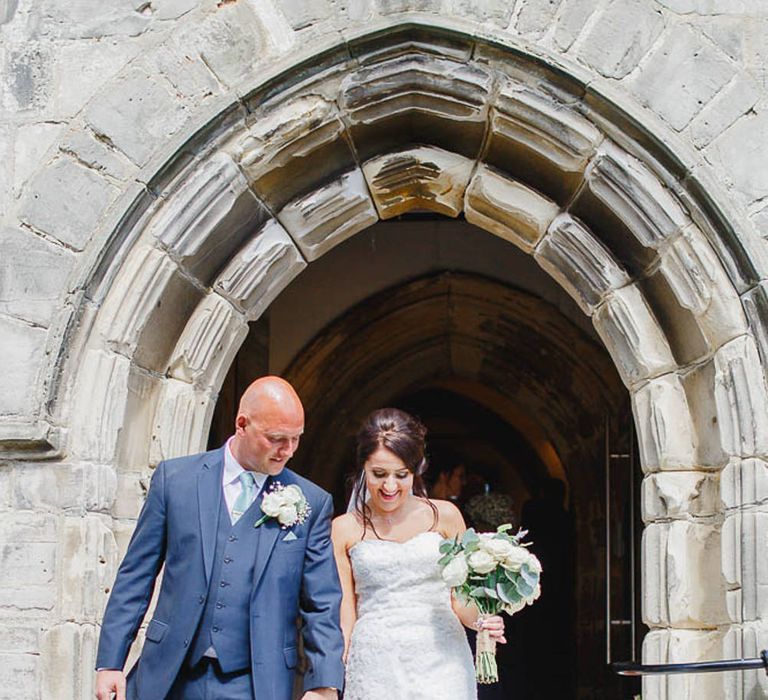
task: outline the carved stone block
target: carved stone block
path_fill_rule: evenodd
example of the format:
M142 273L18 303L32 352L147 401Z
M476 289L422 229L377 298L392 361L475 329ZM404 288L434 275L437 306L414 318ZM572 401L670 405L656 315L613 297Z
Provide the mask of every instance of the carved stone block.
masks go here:
M729 622L725 603L726 582L721 571L721 555L722 547L720 527L714 524L682 521L669 522L666 555L666 571L668 590L669 621L672 626L682 628L714 627ZM701 581L707 581L707 587L701 585Z
M768 624L764 621L745 623L740 630L732 630L728 637L738 637L738 645L734 644L732 648L727 650L726 658L758 658L764 649L768 649ZM764 671L760 670L747 671L730 675L737 676L734 685L737 685L737 690L743 693L744 698L753 698L768 697L768 677ZM737 697L735 693L731 697Z
M762 282L746 292L741 298L744 310L749 321L750 329L755 338L761 359L764 366L768 366L768 283Z
M728 653L730 646L728 639L733 632L717 630L676 630L653 630L645 637L643 645L643 662L648 663L683 663L739 657L739 654ZM658 700L699 700L703 698L734 698L739 696L732 693L733 677L738 674L724 673L700 674L654 675L643 677L643 697Z
M76 409L73 413L76 417L73 427L71 444L75 455L83 459L104 463L111 463L115 458L120 432L124 423L130 370L130 361L124 356L100 350L89 350L82 360L81 379L75 396L74 405Z
M464 210L467 221L513 243L530 254L534 249L559 211L559 207L555 203L520 183L510 179L488 167L479 165L466 192Z
M642 494L643 517L646 522L670 519L686 518L690 516L712 516L720 511L720 505L717 475L700 472L690 472L679 471L652 474L644 477Z
M493 82L493 75L483 67L423 53L409 52L362 68L348 75L342 84L340 103L347 116L353 141L361 159L366 160L377 154L416 143L429 144L456 152L473 159L478 156L483 140L487 115L487 103Z
M566 203L581 182L584 170L603 138L601 132L583 116L551 95L536 91L513 80L508 80L500 89L492 114L489 141L484 157L488 163L537 190L562 205Z
M714 396L723 448L730 455L738 455L744 457L768 455L768 398L764 376L754 340L749 336L742 336L722 346L714 356L715 377L714 382Z
M678 200L650 170L635 158L607 141L601 145L598 154L586 170L586 186L580 190L570 209L571 213L581 219L607 246L632 275L643 272L657 259L657 252L661 245L689 224L689 220Z
M111 522L109 516L89 515L82 517L65 517L63 521L61 539L62 552L60 578L68 595L63 597L61 601L62 616L66 619L95 623L99 620L108 597L108 592L117 570L118 558L113 535L109 526Z
M93 671L100 628L94 624L82 624L70 621L65 621L49 628L42 637L42 645L39 686L42 698L73 698L81 699L95 697L95 675ZM23 697L19 694L14 697Z
M672 371L676 365L668 344L650 308L636 285L631 285L614 291L609 297L595 312L592 318L594 326L608 349L626 386L631 387L641 381Z
M652 523L645 528L642 535L642 554L643 566L641 570L643 595L642 606L642 619L648 626L669 626L668 588L666 558L669 525L665 523Z
M263 109L254 114L245 133L238 137L226 148L243 170L257 195L275 211L281 209L286 203L311 191L318 182L326 181L352 169L356 165L353 153L342 135L345 129L334 102L318 95L307 94L289 101L265 105Z
M721 475L720 483L721 497L724 507L730 509L738 508L742 506L764 504L768 501L768 462L762 459L754 458L733 458L724 468Z
M215 288L251 320L258 318L285 286L303 270L307 264L291 238L276 220L269 220L232 259L215 284Z
M609 291L625 286L631 282L624 270L616 261L608 249L582 224L565 213L556 218L534 252L534 256L538 264L552 276L569 294L586 314L591 315L596 307L605 297Z
M217 389L248 331L248 325L244 317L233 308L230 303L217 294L208 294L192 315L171 356L168 373L174 378L194 384L199 387Z
M150 451L150 461L153 466L163 460L203 451L206 447L207 433L215 404L215 397L208 393L195 389L191 384L168 378L163 385L158 404L153 440Z
M689 226L665 248L661 255L659 269L645 281L645 288L653 298L675 355L682 364L699 360L726 342L747 331L747 322L738 296L709 243L695 226Z
M378 216L361 170L356 169L349 173L304 197L290 203L280 211L277 217L301 250L306 260L311 262L354 234L378 221Z
M164 196L167 200L149 225L149 229L175 259L205 286L209 285L222 266L242 244L244 240L268 218L269 214L249 189L245 177L230 157L222 153L217 153L199 164L190 175L184 171L184 177L172 185Z
M667 374L651 380L639 387L631 396L641 462L645 471L692 469L698 462L696 452L696 434L690 418L690 408L684 388L679 377L674 374Z
M149 246L142 245L135 249L121 270L102 309L98 330L108 348L132 358L138 364L148 369L160 372L165 371L172 346L192 311L202 297L200 289L194 286L167 255Z
M437 148L422 146L376 157L363 164L363 171L381 219L388 219L414 209L426 209L454 217L463 210L463 196L475 164L471 159Z
M729 539L728 558L730 577L736 585L740 585L743 597L743 620L768 620L768 559L765 554L766 542L768 542L768 512L760 510L738 512L728 516L725 521L724 532L728 529L731 535Z
M711 398L715 381L715 370L713 361L702 364L695 365L693 369L684 372L679 375L685 392L690 418L695 436L693 444L696 456L695 464L704 468L719 468L724 466L730 458L723 447L722 426L720 426L715 403Z

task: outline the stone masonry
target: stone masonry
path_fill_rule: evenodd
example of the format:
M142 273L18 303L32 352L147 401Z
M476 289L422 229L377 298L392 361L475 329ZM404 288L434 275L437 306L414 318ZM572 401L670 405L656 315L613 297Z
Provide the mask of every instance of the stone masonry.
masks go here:
M644 470L643 616L650 629L642 651L647 662L754 656L768 645L768 395L765 376L768 348L768 7L763 0L105 0L0 0L0 506L0 700L84 700L93 696L93 662L101 612L140 505L151 466L163 458L203 448L217 393L248 326L307 265L374 222L418 208L458 216L529 253L573 298L600 334L632 398ZM757 673L652 678L643 685L645 700L747 700L768 694L765 676Z

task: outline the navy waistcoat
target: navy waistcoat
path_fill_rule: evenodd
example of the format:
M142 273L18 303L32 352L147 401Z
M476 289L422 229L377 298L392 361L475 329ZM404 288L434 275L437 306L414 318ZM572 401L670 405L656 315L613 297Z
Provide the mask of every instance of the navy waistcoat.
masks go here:
M200 661L211 646L215 649L222 670L228 673L250 667L250 601L253 584L254 563L259 532L253 525L261 513L257 506L258 497L233 527L225 500L222 492L215 553L204 611L192 645L189 659L192 666Z

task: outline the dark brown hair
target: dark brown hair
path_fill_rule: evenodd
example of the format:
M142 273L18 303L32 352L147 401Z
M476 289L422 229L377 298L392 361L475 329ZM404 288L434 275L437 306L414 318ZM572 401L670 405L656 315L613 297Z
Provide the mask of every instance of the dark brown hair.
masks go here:
M356 436L356 472L353 478L353 506L363 522L364 529L363 538L368 525L381 540L370 518L370 509L367 503L367 489L364 467L370 456L380 448L385 448L399 458L410 472L414 475L413 490L414 495L424 498L433 510L434 516L433 528L437 521L437 509L428 498L423 476L427 468L425 439L427 431L424 425L415 417L397 408L384 408L373 411L363 422Z

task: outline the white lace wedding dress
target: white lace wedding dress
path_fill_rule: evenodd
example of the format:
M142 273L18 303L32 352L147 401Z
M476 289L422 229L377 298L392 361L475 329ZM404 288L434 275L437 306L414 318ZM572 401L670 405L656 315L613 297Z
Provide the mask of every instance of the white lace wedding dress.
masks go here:
M477 696L473 660L463 627L452 610L449 590L441 579L438 565L440 533L426 531L403 543L380 540L364 540L351 548L350 553L357 597L357 620L353 630L346 670L344 700L475 700Z

